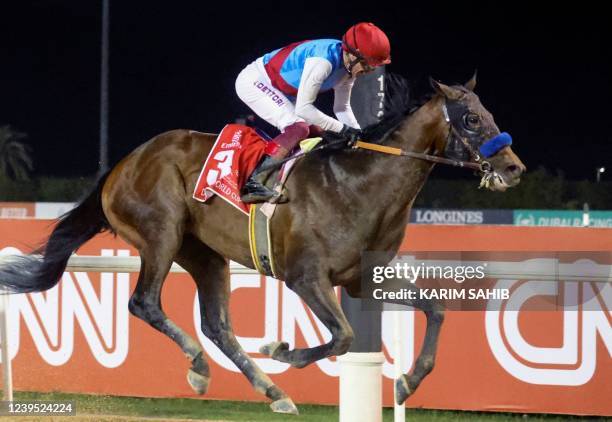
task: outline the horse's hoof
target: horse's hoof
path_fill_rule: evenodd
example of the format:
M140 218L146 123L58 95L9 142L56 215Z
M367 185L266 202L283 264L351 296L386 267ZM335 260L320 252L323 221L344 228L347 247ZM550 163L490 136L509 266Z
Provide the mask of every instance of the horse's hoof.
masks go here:
M398 405L402 405L405 401L412 393L408 385L406 376L402 375L398 380L397 378L395 382L396 388L396 395L395 400Z
M198 394L202 395L206 393L207 391L210 380L210 377L205 376L200 374L196 372L191 369L189 369L187 374L187 378L188 382L193 390Z
M259 352L270 357L275 358L275 355L284 350L288 350L289 346L288 343L284 342L272 342L268 344L263 346L259 349Z
M298 415L299 411L291 399L289 397L281 399L275 401L270 404L270 408L271 408L273 412L278 413L291 414Z

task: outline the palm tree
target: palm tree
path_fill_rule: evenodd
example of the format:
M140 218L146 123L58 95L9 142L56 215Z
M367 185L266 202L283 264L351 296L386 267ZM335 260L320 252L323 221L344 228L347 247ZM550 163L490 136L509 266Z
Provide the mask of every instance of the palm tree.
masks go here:
M0 126L0 177L6 177L13 180L29 180L29 173L33 168L33 162L30 153L30 147L20 141L25 138L26 134L13 129L8 125Z

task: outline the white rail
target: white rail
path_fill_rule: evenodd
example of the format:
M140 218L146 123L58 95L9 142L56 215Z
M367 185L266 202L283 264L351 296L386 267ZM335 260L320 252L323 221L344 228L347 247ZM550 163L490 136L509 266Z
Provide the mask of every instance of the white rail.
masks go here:
M141 261L139 256L121 257L91 256L82 256L72 255L69 260L65 270L73 272L107 272L128 273L140 271ZM233 274L256 274L257 272L234 262L230 262L230 272ZM169 272L176 273L185 273L187 271L174 262ZM17 256L15 255L5 255L0 257L0 265L9 262Z
M575 263L561 263L555 258L539 258L517 262L495 261L487 261L484 272L487 278L539 281L573 281L606 282L612 281L612 266L604 264L598 264L584 259ZM95 272L140 272L140 256L123 257L80 256L73 255L69 260L67 270L72 271ZM408 259L397 261L401 263L415 263L439 267L452 266L470 266L475 267L483 265L483 261L433 260L412 260L409 256ZM234 262L230 262L230 273L235 274L257 274L253 270ZM186 273L184 269L175 263L171 268L170 272L177 273ZM0 265L12 259L13 255L0 256Z
M570 264L559 263L556 259L535 259L522 262L487 262L486 274L489 278L540 281L575 281L608 282L612 281L612 267L608 265L602 265L586 260L578 263ZM74 256L70 257L66 271L131 273L140 271L141 260L139 256L127 257ZM13 395L10 356L8 348L8 320L9 295L3 295L0 299L0 331L1 353L3 366L4 400L12 400ZM418 260L419 264L435 266L458 265L470 265L475 266L482 265L482 262L468 262L433 260ZM236 263L230 261L230 273L235 274L257 274L256 271ZM404 406L396 406L396 413L395 420L404 420ZM185 269L174 263L169 271L173 273L186 273ZM395 332L397 342L394 346L395 352L399 354L399 324ZM395 358L396 374L401 374L401 359ZM0 265L12 259L11 255L0 256ZM396 318L397 325L400 318Z

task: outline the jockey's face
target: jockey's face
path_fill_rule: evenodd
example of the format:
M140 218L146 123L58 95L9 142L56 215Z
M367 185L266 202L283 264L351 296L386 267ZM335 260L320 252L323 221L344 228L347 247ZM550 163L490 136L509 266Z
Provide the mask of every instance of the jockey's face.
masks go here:
M345 67L350 70L351 74L354 78L355 77L374 71L375 67L370 65L363 60L356 59L358 58L352 54L345 52L344 59ZM359 60L357 61L353 66L351 70L350 67L351 63L356 60Z
M368 73L372 72L375 68L375 67L368 64L367 62L363 61L359 61L353 68L353 75L357 76Z

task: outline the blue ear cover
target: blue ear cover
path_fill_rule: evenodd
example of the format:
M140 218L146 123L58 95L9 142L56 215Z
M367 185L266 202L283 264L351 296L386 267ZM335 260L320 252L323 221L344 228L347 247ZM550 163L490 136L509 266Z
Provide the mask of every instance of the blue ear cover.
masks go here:
M500 150L506 146L512 145L512 137L507 132L503 132L498 135L485 142L479 149L480 153L486 158L488 158L496 154Z

